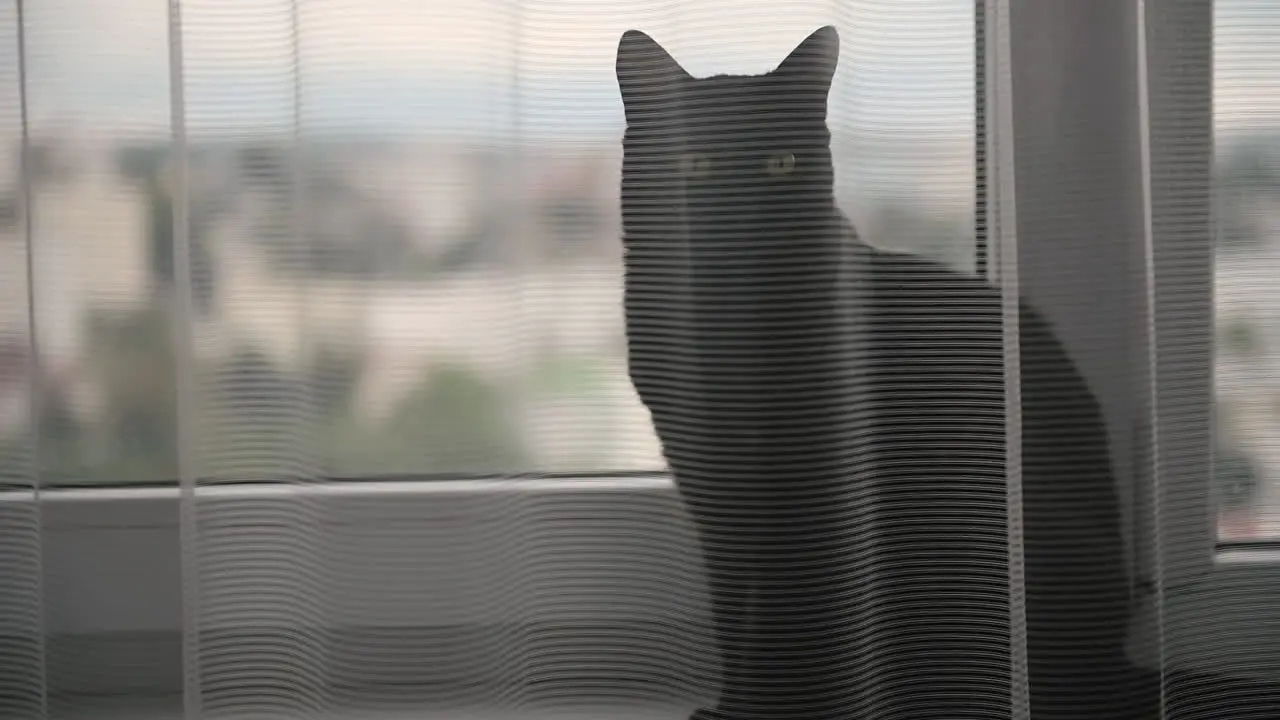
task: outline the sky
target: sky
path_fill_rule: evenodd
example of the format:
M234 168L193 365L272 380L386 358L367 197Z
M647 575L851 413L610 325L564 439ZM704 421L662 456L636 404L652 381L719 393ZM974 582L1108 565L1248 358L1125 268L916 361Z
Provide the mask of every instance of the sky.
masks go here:
M859 161L890 167L937 163L959 183L971 186L973 127L973 0L181 0L183 101L189 135L226 137L290 132L299 125L306 133L412 134L522 141L550 138L615 142L623 118L612 67L618 38L629 27L648 31L694 74L765 72L773 67L807 34L823 24L836 24L841 36L841 59L830 103L830 123L836 136L858 145ZM170 109L169 0L26 0L25 31L28 118L34 134L69 126L109 135L168 136ZM1216 0L1215 102L1221 130L1280 127L1280 3L1275 0ZM16 136L18 121L15 3L0 3L0 135Z
M1280 4L1270 0L1215 0L1215 119L1220 131L1236 129L1274 129L1280 125Z
M296 98L301 103L304 123L317 128L367 127L539 133L606 131L622 122L612 64L619 34L632 26L651 33L694 74L768 71L812 30L833 23L842 33L841 69L832 103L833 122L871 131L969 135L972 127L972 0L346 0L298 0L296 15L290 0L182 0L186 116L192 132L215 132L292 123ZM168 129L170 76L166 0L27 0L25 18L29 108L34 123L91 122L139 132ZM0 12L0 33L12 39L15 19Z
M767 71L810 31L823 24L836 24L842 36L841 66L832 100L832 124L870 134L967 137L973 124L972 0L431 0L181 0L187 117L190 131L218 134L292 124L296 106L308 127L329 129L548 134L603 133L620 122L620 104L611 72L618 34L634 26L652 34L694 74ZM33 124L88 123L122 132L167 133L170 101L168 0L27 0L25 23L29 113ZM1217 0L1217 112L1223 126L1267 125L1280 121L1280 4L1269 0ZM15 94L16 3L2 3L0 23L0 94ZM13 125L16 103L0 101L0 125Z

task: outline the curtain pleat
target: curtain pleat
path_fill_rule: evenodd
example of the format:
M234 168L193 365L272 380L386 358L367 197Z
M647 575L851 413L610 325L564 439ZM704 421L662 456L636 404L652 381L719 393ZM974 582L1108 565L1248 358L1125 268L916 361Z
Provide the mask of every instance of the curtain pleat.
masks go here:
M15 717L41 717L47 709L46 639L42 614L44 599L42 555L43 524L37 478L38 428L30 411L38 364L31 325L30 238L25 209L27 197L17 182L20 170L13 173L0 206L0 317L4 320L0 338L0 387L5 399L1 422L7 435L18 440L0 447L0 560L0 714ZM11 3L0 10L0 104L0 140L4 165L17 171L27 119L23 99L22 12Z

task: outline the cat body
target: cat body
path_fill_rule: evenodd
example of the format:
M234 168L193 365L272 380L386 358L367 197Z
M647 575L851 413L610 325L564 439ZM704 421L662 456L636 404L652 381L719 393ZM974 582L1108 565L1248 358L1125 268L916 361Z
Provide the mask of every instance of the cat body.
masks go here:
M1130 589L1106 431L1097 402L1044 319L1024 302L1019 305L1017 373L1008 373L1005 311L1000 292L981 280L911 254L882 251L862 243L836 205L826 106L839 46L833 27L811 34L773 73L693 79L649 36L630 30L619 42L617 73L626 111L622 189L628 363L634 386L651 414L666 458L701 539L724 675L719 705L701 714L729 718L1009 718L1018 658L1027 658L1035 717L1138 717L1122 709ZM1020 465L1009 473L1009 428L1019 437ZM1008 423L1010 401L1021 411L1018 425Z

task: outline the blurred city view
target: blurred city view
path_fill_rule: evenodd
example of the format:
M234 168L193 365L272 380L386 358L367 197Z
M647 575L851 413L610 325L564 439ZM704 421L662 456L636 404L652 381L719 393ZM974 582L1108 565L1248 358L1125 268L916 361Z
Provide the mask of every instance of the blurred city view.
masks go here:
M175 280L188 290L195 410L208 477L451 475L660 470L663 463L646 413L633 395L625 369L617 192L620 152L612 143L507 147L437 143L334 141L304 148L273 141L207 143L187 153L189 278L174 278L174 158L161 143L101 142L68 135L32 147L30 208L35 288L28 288L23 199L13 152L0 191L0 292L0 429L8 443L27 442L28 381L39 379L40 457L47 483L168 482L176 478L178 356L174 334ZM1280 137L1244 133L1221 143L1218 170L1218 476L1226 535L1260 508L1280 504L1275 437L1279 419L1280 286L1268 272L1280 254ZM855 218L870 240L927 253L965 269L972 269L972 215L948 197L870 203ZM38 363L29 354L28 289L33 291ZM315 467L290 467L310 441Z
M1280 393L1280 282L1276 273L1280 260L1280 133L1219 133L1217 140L1216 195L1217 246L1214 259L1216 432L1215 476L1220 514L1220 536L1224 539L1249 539L1259 536L1280 536L1280 519L1274 511L1280 507Z
M621 153L616 142L509 147L419 142L335 141L306 146L267 141L210 143L192 147L186 157L190 278L174 277L174 158L161 143L96 142L81 136L63 136L38 142L31 150L31 289L23 279L28 263L17 163L10 162L0 192L1 313L0 429L9 443L28 442L29 382L39 380L40 461L47 484L172 482L176 476L178 368L190 361L204 475L211 479L304 476L458 475L662 470L663 462L647 416L626 376L617 189ZM971 209L942 199L931 209L890 201L873 207L862 232L889 238L962 266L972 266ZM191 358L176 352L174 291L189 288ZM39 360L29 356L32 318ZM27 315L29 288L35 311Z
M591 150L570 159L447 145L421 147L344 142L305 150L265 141L193 148L187 159L191 338L198 416L211 476L279 476L274 465L314 440L318 474L485 473L557 470L656 467L657 453L626 381L619 324L618 241L608 154ZM35 147L31 173L35 324L40 355L42 461L50 480L75 483L173 480L175 476L176 422L175 288L174 265L174 161L163 145L78 142L61 137ZM28 367L25 282L5 282L3 359L14 368ZM0 234L0 265L16 281L27 265L14 168L10 166ZM27 413L26 379L11 370L9 388L0 387L0 426L20 430ZM254 458L240 433L255 435L262 454ZM554 437L533 437L539 427L556 428ZM537 172L537 182L521 183L523 172Z

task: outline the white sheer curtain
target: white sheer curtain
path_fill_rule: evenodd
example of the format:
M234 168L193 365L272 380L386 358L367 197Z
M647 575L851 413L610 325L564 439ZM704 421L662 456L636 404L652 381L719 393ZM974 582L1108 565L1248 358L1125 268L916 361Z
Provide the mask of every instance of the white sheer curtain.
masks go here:
M634 27L651 34L694 75L766 73L818 26L835 25L842 47L828 107L837 201L869 244L921 254L961 273L988 275L1004 290L1009 437L1012 718L1083 717L1033 701L1029 690L1020 455L1019 293L1041 309L1098 397L1108 424L1134 595L1131 669L1098 695L1133 695L1129 718L1263 717L1274 706L1265 641L1237 659L1232 642L1253 615L1208 612L1237 595L1219 585L1178 596L1212 564L1207 448L1209 307L1203 270L1209 137L1198 134L1209 61L1200 0L1043 4L958 0L358 0L18 0L0 5L0 717L207 717L684 717L714 701L721 679L697 534L670 482L653 428L627 377L618 188L624 118L613 67L620 34ZM151 617L153 574L137 571L107 600L76 596L81 574L118 567L77 562L74 548L113 541L71 538L69 504L86 527L147 526L154 501L175 532L131 532L118 556L169 557L180 572L164 581L179 612ZM1217 21L1240 36L1219 56L1219 134L1239 116L1270 118L1259 75L1273 13L1250 0L1222 0ZM1226 526L1257 542L1266 493L1222 505ZM1256 172L1248 189L1231 195L1257 236L1270 196ZM1252 455L1269 453L1266 414L1254 407L1239 434ZM117 679L143 667L164 679L144 691ZM1227 360L1225 373L1266 380L1267 366ZM129 704L140 693L160 698L144 712ZM100 632L96 612L123 619Z

